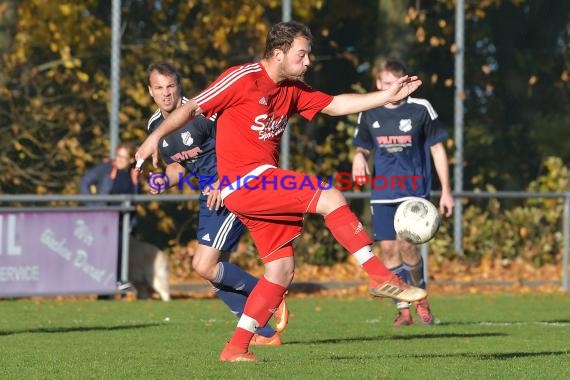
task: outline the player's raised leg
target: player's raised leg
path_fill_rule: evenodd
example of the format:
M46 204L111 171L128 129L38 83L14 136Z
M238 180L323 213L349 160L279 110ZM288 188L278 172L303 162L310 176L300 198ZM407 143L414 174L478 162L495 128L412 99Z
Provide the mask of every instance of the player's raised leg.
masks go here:
M372 252L372 241L362 224L348 206L344 197L341 192L334 188L330 188L322 191L316 206L316 212L324 216L326 225L338 242L354 256L357 261L370 276L369 285L369 293L374 296L392 298L400 301L413 302L425 298L427 294L425 290L407 285L397 276L391 273Z

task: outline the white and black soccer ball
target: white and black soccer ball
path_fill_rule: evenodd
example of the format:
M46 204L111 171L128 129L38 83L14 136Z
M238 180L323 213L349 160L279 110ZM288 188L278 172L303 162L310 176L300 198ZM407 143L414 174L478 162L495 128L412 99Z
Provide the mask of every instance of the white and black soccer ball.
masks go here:
M394 221L394 227L399 239L404 240L413 244L422 244L432 239L439 228L441 219L437 208L429 201L418 197L414 197L403 202L399 205L396 211Z

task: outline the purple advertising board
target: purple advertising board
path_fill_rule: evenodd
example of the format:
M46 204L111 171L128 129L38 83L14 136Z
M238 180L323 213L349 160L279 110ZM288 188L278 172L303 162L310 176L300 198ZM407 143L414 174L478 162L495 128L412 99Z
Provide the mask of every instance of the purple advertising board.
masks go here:
M116 277L118 250L118 227L119 213L115 211L75 211L71 212L51 211L41 212L10 212L0 213L0 297L15 297L19 296L114 293L116 287Z

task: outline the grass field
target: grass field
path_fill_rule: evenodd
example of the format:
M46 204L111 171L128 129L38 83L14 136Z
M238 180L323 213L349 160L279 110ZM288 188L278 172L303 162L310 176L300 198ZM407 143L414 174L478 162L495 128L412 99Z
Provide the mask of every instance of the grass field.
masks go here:
M431 304L439 323L433 326L391 327L394 312L389 301L366 298L290 298L289 303L292 314L288 328L282 337L286 344L280 347L254 347L259 363L220 363L218 357L236 322L219 300L177 300L167 303L156 301L0 301L0 379L248 379L252 378L295 379L570 379L570 297L562 295L528 294L523 295L499 295L433 296Z

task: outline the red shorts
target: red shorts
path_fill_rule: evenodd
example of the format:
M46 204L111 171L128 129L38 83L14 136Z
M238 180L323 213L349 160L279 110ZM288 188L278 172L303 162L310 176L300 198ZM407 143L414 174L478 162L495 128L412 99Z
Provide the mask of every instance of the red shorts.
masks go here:
M235 190L224 199L225 206L237 216L246 226L250 232L258 250L260 258L265 262L272 261L280 257L270 257L274 252L300 235L302 230L304 214L315 209L323 186L316 177L278 168L269 168L254 179L248 182L247 185Z

